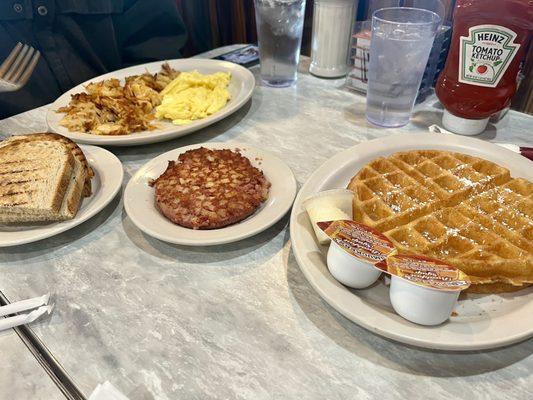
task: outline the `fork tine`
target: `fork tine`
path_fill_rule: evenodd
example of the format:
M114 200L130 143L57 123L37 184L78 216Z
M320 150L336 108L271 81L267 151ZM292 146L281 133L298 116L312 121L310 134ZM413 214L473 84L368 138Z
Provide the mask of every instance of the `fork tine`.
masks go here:
M34 54L26 69L18 81L17 84L21 86L25 85L32 73L40 57L40 53L37 49Z
M24 45L22 49L13 63L6 73L4 77L4 79L8 81L12 81L13 76L15 75L22 61L29 50L29 46L28 45Z
M0 78L4 78L3 77L5 73L9 68L19 53L23 46L22 43L18 42L9 55L5 60L0 67Z
M19 66L13 75L11 76L10 81L16 84L20 77L25 71L29 63L32 58L35 51L34 47L29 47L28 51L22 60Z

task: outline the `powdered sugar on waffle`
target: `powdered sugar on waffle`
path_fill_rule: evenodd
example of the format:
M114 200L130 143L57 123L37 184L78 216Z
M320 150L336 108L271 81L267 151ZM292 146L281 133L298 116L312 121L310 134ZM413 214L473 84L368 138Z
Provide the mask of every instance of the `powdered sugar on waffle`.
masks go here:
M357 220L384 232L398 247L401 252L415 252L435 257L443 257L444 261L457 266L473 277L473 281L482 283L499 282L518 284L533 282L533 244L530 239L533 222L533 184L525 179L513 179L507 169L485 160L467 155L442 151L426 151L422 150L394 154L386 158L381 157L366 165L361 176L355 175L348 188L355 192L354 211ZM386 179L389 183L386 189L378 177Z

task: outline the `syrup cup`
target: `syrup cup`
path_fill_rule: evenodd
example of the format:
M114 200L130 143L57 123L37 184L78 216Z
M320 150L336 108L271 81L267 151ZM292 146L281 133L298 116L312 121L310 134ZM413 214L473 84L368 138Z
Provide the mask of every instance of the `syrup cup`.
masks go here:
M448 291L429 288L412 283L395 275L391 275L390 300L395 311L404 318L412 322L423 325L438 325L446 321L450 316L457 302L460 291Z
M350 254L339 245L332 240L327 255L327 265L330 272L335 279L344 285L352 288L361 289L366 288L375 283L381 274L381 271L375 268L372 264L364 262Z
M410 255L394 254L388 256L384 261L377 263L376 267L390 276L391 280L389 294L391 303L395 311L405 319L418 324L431 326L441 324L449 318L457 302L460 292L470 287L470 281L467 275L459 269L440 260L435 259L420 255Z

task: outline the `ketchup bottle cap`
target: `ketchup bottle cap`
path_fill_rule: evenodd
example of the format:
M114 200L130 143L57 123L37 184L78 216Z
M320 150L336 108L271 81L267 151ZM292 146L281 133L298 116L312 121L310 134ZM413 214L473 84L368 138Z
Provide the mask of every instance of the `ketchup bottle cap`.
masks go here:
M443 125L446 129L458 134L467 135L475 135L479 134L484 131L490 118L478 119L468 119L459 117L454 115L445 109L444 111L442 122Z

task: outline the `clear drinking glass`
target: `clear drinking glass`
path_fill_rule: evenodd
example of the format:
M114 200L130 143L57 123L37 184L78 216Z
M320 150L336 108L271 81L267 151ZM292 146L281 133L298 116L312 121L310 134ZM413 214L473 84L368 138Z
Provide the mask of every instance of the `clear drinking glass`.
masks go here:
M285 87L293 85L297 78L297 67L299 59L302 36L306 0L254 0L255 6L256 20L260 58L260 71L262 83L268 86L279 87Z
M366 118L371 123L386 127L397 127L406 125L409 120L428 59L441 19L437 13L423 9L403 7L394 7L377 10L372 14L372 31L369 63Z

